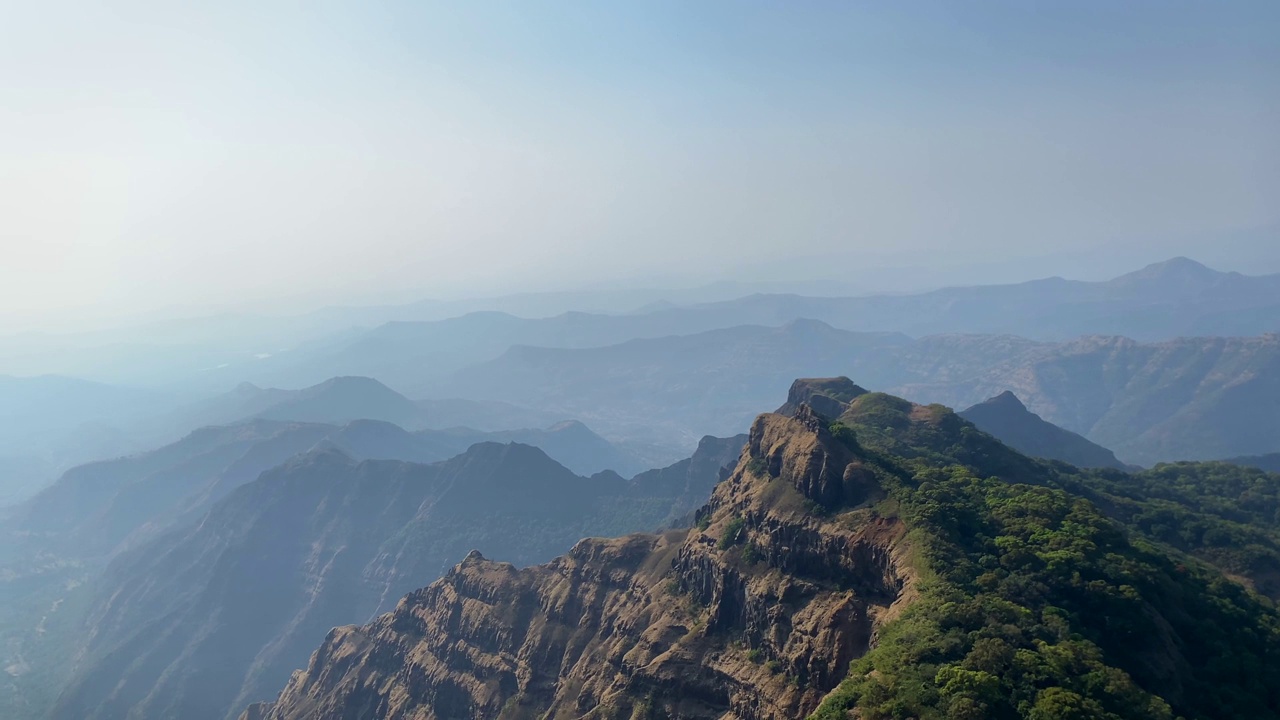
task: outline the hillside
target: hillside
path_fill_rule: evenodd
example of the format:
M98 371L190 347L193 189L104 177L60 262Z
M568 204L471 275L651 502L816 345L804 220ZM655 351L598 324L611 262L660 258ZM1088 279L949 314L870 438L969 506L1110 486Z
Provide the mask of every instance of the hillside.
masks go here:
M1007 445L1029 456L1062 461L1083 468L1126 468L1111 451L1078 435L1047 422L1028 410L1012 392L1007 391L958 413L979 429L997 438Z
M582 542L550 564L520 570L473 553L442 579L405 597L393 611L365 625L334 629L274 702L249 707L244 720L315 718L573 717L798 718L1065 718L1280 717L1280 617L1271 602L1224 578L1210 563L1128 535L1087 496L1104 502L1128 475L1068 474L1005 447L945 408L918 406L883 394L854 396L835 423L802 404L787 415L767 414L756 419L739 465L716 489L691 530ZM1274 516L1257 527L1274 542ZM1280 477L1261 478L1273 499ZM1210 520L1171 499L1191 519ZM1204 548L1192 540L1186 551L1199 556ZM1206 475L1204 491L1219 491Z
M1239 457L1227 459L1227 461L1235 464L1258 468L1273 473L1280 473L1280 453L1272 453L1267 455Z
M445 460L480 442L518 442L539 447L577 473L588 475L610 469L627 477L646 469L642 459L609 443L580 423L565 421L549 428L484 432L462 428L410 432L388 421L357 420L341 425L285 420L256 419L234 424L202 428L156 450L72 468L30 500L14 508L5 528L25 534L21 547L56 551L79 557L107 556L125 539L134 544L181 522L193 520L234 489L257 478L260 473L319 445L335 448L356 459L393 459L427 463ZM272 413L287 417L295 404Z
M164 392L112 385L59 376L13 377L0 374L0 505L25 499L68 468L89 461L121 454L137 449L136 438L119 429L171 406L175 401Z
M497 359L459 372L454 383L472 388L476 396L541 407L579 418L608 434L648 434L672 442L706 432L725 434L740 431L794 376L823 374L855 376L867 388L892 392L916 401L966 408L1009 389L1044 420L1114 451L1122 462L1149 465L1160 461L1215 459L1272 452L1280 448L1280 407L1270 399L1280 394L1280 335L1233 338L1185 338L1159 343L1142 343L1120 337L1089 337L1062 343L1045 343L1007 336L946 335L911 339L901 335L851 333L814 321L800 321L778 328L750 326L580 350L517 347Z
M799 321L777 328L749 326L647 340L635 340L607 347L576 350L517 346L497 359L459 372L452 384L469 387L478 399L497 399L555 410L580 419L607 434L621 434L677 442L706 434L729 435L746 429L760 408L776 403L777 390L799 375L877 374L873 367L889 368L898 349L911 344L910 338L895 334L864 334L844 332L818 322Z
M120 554L94 584L83 626L82 661L56 704L54 718L110 718L132 713L140 717L221 718L276 689L332 626L363 620L391 608L401 595L438 577L474 547L521 566L546 561L582 537L658 528L703 503L722 466L741 451L741 440L707 438L692 459L626 480L611 472L588 478L575 475L533 446L481 442L448 461L428 465L391 461L356 461L331 444L299 457L230 493L201 519Z

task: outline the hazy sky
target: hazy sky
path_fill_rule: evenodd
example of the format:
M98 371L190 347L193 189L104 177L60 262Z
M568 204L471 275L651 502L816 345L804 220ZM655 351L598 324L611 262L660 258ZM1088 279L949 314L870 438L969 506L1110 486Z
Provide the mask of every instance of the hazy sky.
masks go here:
M691 279L765 278L772 267L840 274L824 254L852 263L977 264L1103 248L1142 256L1238 233L1280 224L1280 2L806 2L451 2L8 2L0 8L0 318L92 306L95 313L135 312L165 306L206 307L285 297L337 300L384 295L444 296L676 277Z

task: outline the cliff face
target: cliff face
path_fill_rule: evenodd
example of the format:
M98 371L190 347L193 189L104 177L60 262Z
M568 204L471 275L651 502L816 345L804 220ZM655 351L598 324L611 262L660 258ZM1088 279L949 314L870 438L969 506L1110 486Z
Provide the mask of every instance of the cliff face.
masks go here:
M859 505L882 496L873 470L857 451L830 436L824 421L804 406L792 418L767 414L756 420L738 465L699 513L697 529L608 540L587 539L550 564L520 570L473 553L439 581L404 598L394 611L365 626L332 630L305 670L296 672L276 703L252 706L242 717L251 720L317 718L596 718L633 717L778 719L807 715L846 675L849 662L869 650L880 625L914 597L913 579L904 561L903 528L897 521L875 517Z
M235 717L248 703L273 696L334 625L365 621L393 608L400 597L438 578L475 547L520 566L548 561L583 537L656 529L696 507L683 498L690 491L707 498L735 440L706 439L692 458L628 481L614 474L578 477L533 446L480 443L449 461L427 465L391 461L357 461L331 446L308 453L233 491L199 521L119 555L97 584L78 643L81 658L52 711L52 718L111 720L124 717L200 720ZM374 444L357 438L369 427L343 429L341 447L368 447ZM735 458L746 440L737 438Z

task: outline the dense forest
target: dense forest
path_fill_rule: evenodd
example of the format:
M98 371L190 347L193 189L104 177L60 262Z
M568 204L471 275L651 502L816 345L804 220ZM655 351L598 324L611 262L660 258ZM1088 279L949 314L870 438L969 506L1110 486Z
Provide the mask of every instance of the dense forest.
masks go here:
M1171 463L1134 475L1036 463L1011 452L940 406L921 408L888 396L872 394L857 398L832 433L872 456L887 496L873 511L907 521L924 581L920 598L884 629L878 646L853 664L849 677L815 714L821 720L840 718L855 706L865 720L896 718L1274 718L1280 710L1280 619L1272 599L1250 588L1275 594L1279 476L1223 463Z

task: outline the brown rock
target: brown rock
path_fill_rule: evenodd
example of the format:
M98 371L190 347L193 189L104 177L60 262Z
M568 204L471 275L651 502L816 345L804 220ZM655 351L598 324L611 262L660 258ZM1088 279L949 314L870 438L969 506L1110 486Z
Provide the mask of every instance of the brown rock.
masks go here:
M274 703L250 707L242 720L300 720L304 718L371 718L433 720L452 718L735 718L757 720L804 717L846 676L849 662L870 649L882 620L914 596L901 525L856 505L879 494L874 472L849 448L831 438L820 418L803 405L793 418L769 414L757 419L737 468L700 512L706 529L580 541L569 554L545 565L520 570L472 554L441 580L404 598L394 611L365 626L336 628Z

